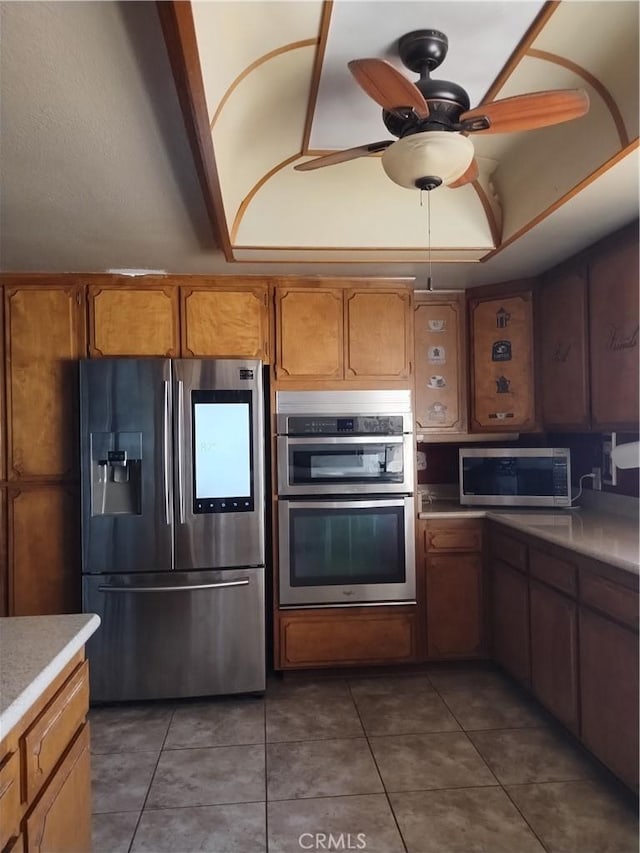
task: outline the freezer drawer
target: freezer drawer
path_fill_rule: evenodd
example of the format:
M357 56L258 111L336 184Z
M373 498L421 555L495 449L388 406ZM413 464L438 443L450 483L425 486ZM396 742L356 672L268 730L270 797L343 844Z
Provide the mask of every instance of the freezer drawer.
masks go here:
M92 702L188 697L263 691L265 687L265 628L264 567L229 571L180 572L127 575L92 575L83 577L83 607L85 612L95 612L102 618L101 627L86 645L90 664Z

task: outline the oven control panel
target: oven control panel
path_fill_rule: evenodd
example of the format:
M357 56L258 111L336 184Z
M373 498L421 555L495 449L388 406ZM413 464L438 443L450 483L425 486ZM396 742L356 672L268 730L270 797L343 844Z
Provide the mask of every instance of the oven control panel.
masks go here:
M292 435L403 435L403 415L391 415L387 416L375 415L342 417L332 416L289 416L287 420L287 434Z

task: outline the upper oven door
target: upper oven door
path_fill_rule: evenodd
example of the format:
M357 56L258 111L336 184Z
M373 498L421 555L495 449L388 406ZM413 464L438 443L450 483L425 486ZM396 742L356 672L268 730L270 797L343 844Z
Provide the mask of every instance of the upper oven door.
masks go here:
M278 437L278 491L281 496L342 494L384 494L388 493L409 494L413 492L413 467L412 444L407 436L390 436Z

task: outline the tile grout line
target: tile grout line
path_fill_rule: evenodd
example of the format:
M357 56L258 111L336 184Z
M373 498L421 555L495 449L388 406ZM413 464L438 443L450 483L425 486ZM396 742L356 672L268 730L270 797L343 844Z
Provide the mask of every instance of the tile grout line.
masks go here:
M548 849L544 844L527 819L510 796L505 787L498 777L494 772L467 733L466 729L462 729L470 743L492 775L496 780L497 784L503 792L507 798L513 805L533 835L535 839L539 842L543 849L549 853ZM429 678L429 681L460 726L460 722L446 701L445 697L441 694L436 685ZM474 730L477 731L494 731L515 730L512 728L508 729L496 729ZM527 727L530 728L544 728L542 727Z
M268 770L267 715L267 686L266 684L263 700L263 719L264 741L264 797L265 819L265 853L269 853L269 838L268 807Z
M464 729L463 730L467 738L493 776L496 780L497 784L522 818L534 837L545 851L549 852L547 848L517 805L510 796L504 785L493 771L472 740ZM429 679L430 682L458 723L461 724L446 701L445 697L441 694L436 685ZM496 729L470 730L473 731L508 731L519 730L512 727L506 729ZM541 726L534 727L522 727L525 728L545 728Z
M408 847L400 827L381 772L365 726L364 724L352 689L351 682L347 681L349 693L361 726L377 772L383 788L384 795L391 813L395 825L405 852L408 853Z
M171 713L155 766L152 774L149 783L138 817L128 848L128 853L131 853L133 845L140 823L150 792L165 745L175 713L176 707L174 700L171 705Z

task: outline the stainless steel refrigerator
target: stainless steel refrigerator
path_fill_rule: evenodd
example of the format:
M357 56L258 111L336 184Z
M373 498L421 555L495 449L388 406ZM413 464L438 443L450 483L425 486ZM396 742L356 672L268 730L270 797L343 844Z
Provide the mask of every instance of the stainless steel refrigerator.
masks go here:
M92 702L181 697L263 691L265 687L264 419L262 362L237 359L190 360L107 358L80 362L83 610L100 614L103 624L88 644Z

